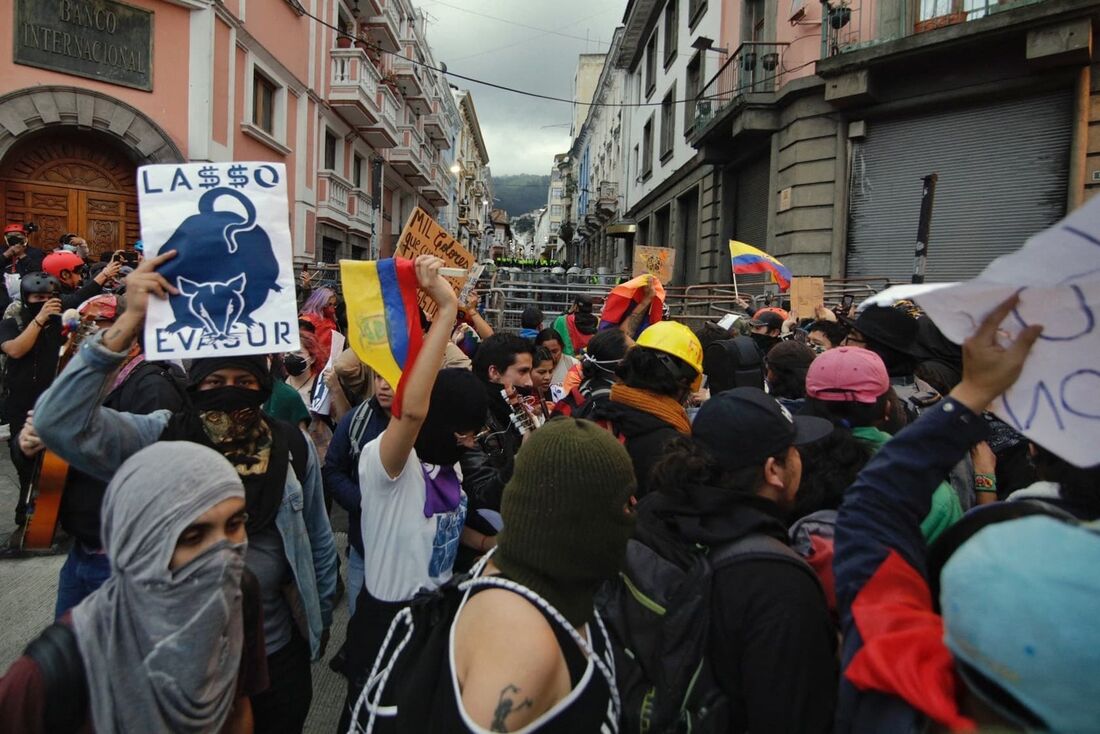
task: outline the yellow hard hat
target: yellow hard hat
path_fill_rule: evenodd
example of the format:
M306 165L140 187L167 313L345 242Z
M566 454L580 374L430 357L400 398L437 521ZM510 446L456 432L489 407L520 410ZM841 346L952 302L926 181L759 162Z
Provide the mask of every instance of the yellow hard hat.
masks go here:
M701 376L703 369L703 351L700 341L688 327L680 323L672 321L660 321L646 328L637 339L636 345L669 354L680 359L689 365Z

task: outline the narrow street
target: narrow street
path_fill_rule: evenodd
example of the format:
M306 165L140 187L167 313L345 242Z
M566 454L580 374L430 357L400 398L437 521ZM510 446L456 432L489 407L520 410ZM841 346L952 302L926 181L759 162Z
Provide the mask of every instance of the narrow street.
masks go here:
M65 559L65 554L0 559L0 587L3 591L3 614L0 618L0 671L4 670L20 655L27 644L52 620L59 572ZM328 661L344 638L348 615L347 598L340 600L334 612L331 642L324 659L312 666L314 698L305 730L311 734L328 734L335 731L345 694L344 679L330 670ZM6 547L11 533L15 530L12 515L17 495L17 480L15 471L6 450L0 459L0 547ZM333 519L336 541L343 560L347 543L346 516L341 510ZM345 577L347 567L345 562L340 569Z

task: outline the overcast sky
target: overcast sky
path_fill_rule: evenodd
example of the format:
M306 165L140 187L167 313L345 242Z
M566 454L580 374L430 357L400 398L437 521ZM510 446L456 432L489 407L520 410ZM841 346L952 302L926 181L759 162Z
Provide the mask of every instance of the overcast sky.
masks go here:
M508 86L570 99L578 54L606 52L608 43L626 8L625 0L413 0L428 16L429 39L437 60L446 63L449 71ZM570 144L569 127L572 113L570 104L530 98L450 77L451 84L471 89L494 175L525 173L549 174L555 153L565 152Z

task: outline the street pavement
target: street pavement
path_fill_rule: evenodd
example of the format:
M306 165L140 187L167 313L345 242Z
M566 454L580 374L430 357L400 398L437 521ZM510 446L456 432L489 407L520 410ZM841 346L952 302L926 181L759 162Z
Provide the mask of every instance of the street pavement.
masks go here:
M18 559L0 558L0 676L21 653L27 643L52 621L56 594L57 577L65 557L61 554L30 557ZM313 699L311 712L304 731L310 734L332 734L336 729L346 689L344 679L329 669L327 661L339 648L344 639L348 615L346 598L341 600L335 611L330 644L324 660L313 665ZM7 546L8 538L15 528L13 523L18 484L6 445L0 440L0 548ZM346 516L341 512L333 519L341 560L346 559ZM342 561L341 572L346 575L347 563Z

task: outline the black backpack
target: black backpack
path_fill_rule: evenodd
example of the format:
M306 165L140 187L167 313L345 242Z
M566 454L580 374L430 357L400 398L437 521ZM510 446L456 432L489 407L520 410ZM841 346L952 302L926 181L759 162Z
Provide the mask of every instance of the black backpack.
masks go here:
M56 622L49 626L25 647L24 654L38 665L45 683L46 700L50 703L44 707L44 731L60 734L77 731L86 721L89 702L84 664L74 632L69 625Z
M563 625L605 678L610 688L615 710L620 710L615 683L615 673L551 605L532 591L510 580L497 576L478 576L484 565L484 559L467 574L454 574L449 581L435 590L421 590L393 620L370 673L355 682L355 688L370 680L357 697L349 696L346 702L345 720L355 725L351 730L371 734L375 731L425 732L431 730L432 703L437 691L452 684L443 661L447 660L451 625L469 588L484 587L502 588L521 595ZM602 622L597 619L597 624L603 632Z
M639 540L629 540L624 570L618 579L605 585L597 599L597 607L606 621L615 657L615 667L623 713L620 732L646 734L728 732L732 718L731 703L716 683L707 655L710 624L712 578L715 570L740 562L765 559L795 565L821 586L810 566L780 539L758 533L717 548L685 547L678 561L670 560Z

